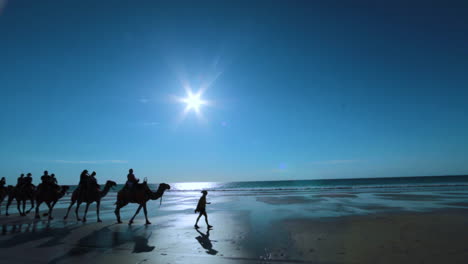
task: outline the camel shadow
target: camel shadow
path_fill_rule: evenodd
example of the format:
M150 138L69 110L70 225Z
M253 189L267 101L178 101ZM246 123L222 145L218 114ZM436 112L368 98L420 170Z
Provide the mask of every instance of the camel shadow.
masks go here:
M21 224L17 226L13 224L9 233L13 236L10 239L4 240L0 242L0 248L11 248L25 243L29 243L35 241L41 240L45 238L49 238L48 240L41 244L36 247L49 247L58 245L63 243L63 239L71 233L75 229L79 227L74 227L52 228L47 225L46 227L36 231L37 222L35 222L31 224ZM2 225L2 234L5 235L7 234L8 225ZM27 227L23 230L23 226Z
M199 236L195 237L195 238L203 248L207 250L206 253L211 255L215 255L219 252L218 251L213 249L213 246L211 242L212 240L209 239L210 231L210 229L207 230L206 234L203 233L197 229L196 230L199 234Z
M67 262L68 258L78 257L90 253L102 253L107 252L110 250L121 250L123 245L129 243L134 243L132 253L137 253L150 252L155 249L155 246L150 246L148 240L152 233L148 235L144 234L140 234L143 227L138 228L128 227L124 232L111 230L108 226L95 231L79 240L73 248L63 255L52 260L49 263Z

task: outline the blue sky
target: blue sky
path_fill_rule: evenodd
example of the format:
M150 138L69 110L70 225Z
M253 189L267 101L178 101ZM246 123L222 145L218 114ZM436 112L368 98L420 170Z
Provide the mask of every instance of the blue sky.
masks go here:
M101 181L108 179L124 182L128 168L134 168L137 177L148 177L151 182L308 179L463 174L468 173L468 4L461 2L441 1L431 4L401 1L164 1L4 1L0 2L0 146L0 173L10 183L22 172L32 172L37 181L43 170L54 172L61 183L76 184L82 169L96 170ZM184 84L195 90L206 87L203 98L213 103L201 108L202 120L192 112L181 118L185 106L173 98L185 96Z

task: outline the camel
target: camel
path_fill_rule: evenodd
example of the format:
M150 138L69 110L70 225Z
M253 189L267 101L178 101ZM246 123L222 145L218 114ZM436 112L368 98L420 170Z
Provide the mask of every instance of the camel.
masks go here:
M13 200L14 199L16 199L17 203L17 208L20 215L21 216L26 216L34 207L34 202L36 190L35 191L35 186L31 184L30 186L26 185L13 187L12 185L8 186L9 193L6 208L6 213L7 217L9 215L8 211L9 207ZM32 201L31 202L31 208L27 211L25 210L26 206L26 201L28 200ZM20 205L22 201L22 210L20 209Z
M145 181L143 184L137 184L134 188L136 189L131 191L125 187L118 192L115 213L118 223L122 223L120 217L120 209L125 206L129 203L138 203L139 206L134 215L129 221L129 225L131 225L134 219L139 212L143 208L145 216L146 224L147 225L151 224L147 216L147 209L146 205L147 201L152 200L156 200L162 197L162 196L166 190L170 189L170 185L163 183L160 184L158 190L155 192L151 191Z
M43 186L39 185L38 190L36 194L36 201L37 205L36 206L35 217L36 219L40 219L39 210L41 203L45 202L49 209L48 214L47 212L48 218L49 220L53 219L52 214L53 207L54 207L57 201L65 195L69 188L69 186L59 186L59 190L55 190L50 186Z
M64 218L64 220L68 218L69 211L76 202L77 206L75 210L75 214L78 222L81 220L78 215L78 211L81 203L84 202L86 203L86 207L84 216L82 221L86 223L86 215L90 204L96 201L97 221L102 222L99 215L100 209L100 202L103 197L106 196L109 191L112 187L116 186L116 182L108 180L105 185L104 189L102 191L96 188L89 187L84 190L75 189L71 197L71 203Z

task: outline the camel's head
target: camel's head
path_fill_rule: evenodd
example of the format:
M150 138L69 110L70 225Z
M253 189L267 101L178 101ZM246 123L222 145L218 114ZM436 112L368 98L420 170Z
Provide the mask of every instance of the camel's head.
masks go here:
M106 182L106 185L108 185L112 188L116 186L117 185L116 182L109 180Z
M165 190L169 190L171 188L169 184L163 183L162 182L159 186L159 188L165 191Z

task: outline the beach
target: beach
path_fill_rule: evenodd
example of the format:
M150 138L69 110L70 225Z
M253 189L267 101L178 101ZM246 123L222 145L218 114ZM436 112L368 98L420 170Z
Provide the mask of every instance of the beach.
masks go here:
M412 188L394 188L339 189L333 188L317 190L303 189L268 189L217 191L210 191L206 200L212 203L207 208L210 223L215 227L208 231L202 217L198 231L193 226L197 216L193 211L201 194L194 190L181 191L171 190L164 195L161 207L159 201L149 201L148 214L153 225L144 225L143 211L137 216L133 225L129 226L128 221L138 207L134 203L124 207L121 212L124 224L117 224L114 213L115 191L105 197L101 206L102 223L96 223L95 204L89 208L87 223L77 222L73 210L67 220L62 219L70 198L69 194L60 200L53 215L55 219L48 221L45 216L40 220L33 220L33 213L25 217L18 217L15 202L10 208L10 216L4 216L4 204L0 218L2 230L0 237L1 263L235 263L465 263L468 258L468 191L466 186ZM79 212L81 217L84 209L83 204ZM42 204L41 214L47 211Z

